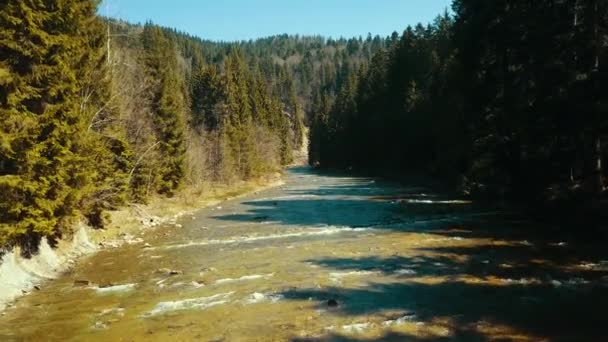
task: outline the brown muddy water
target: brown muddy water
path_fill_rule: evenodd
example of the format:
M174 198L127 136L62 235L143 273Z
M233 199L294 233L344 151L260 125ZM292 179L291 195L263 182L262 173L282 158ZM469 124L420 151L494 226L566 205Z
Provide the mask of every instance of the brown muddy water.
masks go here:
M581 241L547 227L540 227L512 213L487 209L415 186L409 187L367 179L321 174L302 167L289 170L285 185L210 207L180 221L181 226L164 226L143 235L143 243L100 252L81 261L73 271L21 299L0 317L0 341L441 341L608 341L608 257L602 241Z

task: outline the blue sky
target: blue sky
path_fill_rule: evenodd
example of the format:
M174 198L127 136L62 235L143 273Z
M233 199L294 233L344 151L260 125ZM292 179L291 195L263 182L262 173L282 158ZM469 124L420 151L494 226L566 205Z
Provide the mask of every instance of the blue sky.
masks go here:
M451 6L451 0L104 0L98 12L105 15L107 9L110 16L127 20L135 23L150 20L161 25L175 28L206 39L228 41L249 39L285 33L307 35L317 34L334 37L366 36L368 32L385 36L395 31L401 32L408 24L426 23Z

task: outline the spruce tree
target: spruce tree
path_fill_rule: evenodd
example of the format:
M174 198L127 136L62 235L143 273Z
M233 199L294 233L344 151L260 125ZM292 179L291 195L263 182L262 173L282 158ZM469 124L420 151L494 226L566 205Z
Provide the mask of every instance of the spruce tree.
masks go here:
M218 129L221 121L221 113L218 107L224 99L223 85L221 83L221 79L215 66L211 65L203 65L194 74L191 87L191 96L192 126L198 129L204 128L208 130L213 130Z
M146 63L149 69L151 82L157 82L155 89L154 104L155 115L154 117L158 140L162 158L156 171L158 187L159 192L171 195L182 183L185 173L185 100L182 91L183 87L180 77L175 50L160 28L148 22L144 27L142 38L145 53Z
M24 237L35 239L43 235L54 236L60 234L59 227L77 213L82 201L95 192L95 180L98 176L96 169L91 168L89 148L80 133L88 129L81 109L82 70L90 65L91 49L99 49L100 39L92 39L91 29L99 28L96 15L96 1L65 0L61 1L24 1L10 0L5 2L0 10L0 55L2 59L0 66L0 137L0 193L0 243Z

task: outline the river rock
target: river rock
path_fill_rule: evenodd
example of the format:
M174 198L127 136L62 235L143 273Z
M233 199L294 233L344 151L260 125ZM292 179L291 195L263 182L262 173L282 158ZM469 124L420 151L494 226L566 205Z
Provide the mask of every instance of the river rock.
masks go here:
M178 275L184 273L180 270L173 270L166 268L163 268L159 269L155 272L165 274L171 276Z
M74 286L79 287L87 286L90 285L90 281L86 280L75 280L74 282Z
M96 329L103 330L108 328L107 324L106 324L103 322L99 321L95 323L94 328Z
M333 299L329 299L327 302L328 307L338 307L339 304L338 304L337 300Z
M206 286L206 283L204 281L200 280L195 280L197 281L193 281L192 284L194 287L198 288Z

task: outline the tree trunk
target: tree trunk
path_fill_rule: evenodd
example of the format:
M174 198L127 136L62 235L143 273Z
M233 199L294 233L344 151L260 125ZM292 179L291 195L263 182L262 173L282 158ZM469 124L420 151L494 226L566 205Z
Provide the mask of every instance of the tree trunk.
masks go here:
M602 161L601 139L599 135L594 139L596 139L595 144L595 151L596 167L594 176L595 180L594 181L597 193L601 193L604 189Z

